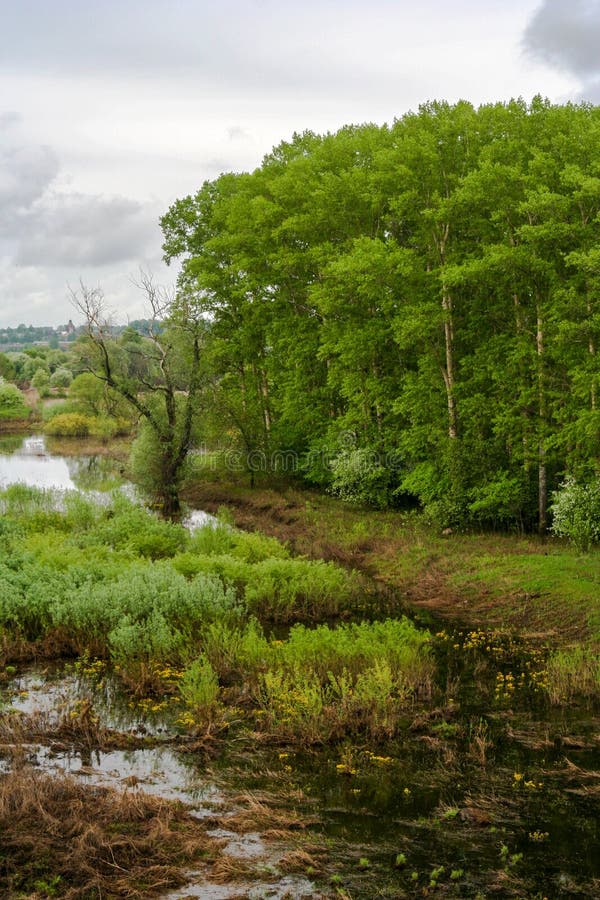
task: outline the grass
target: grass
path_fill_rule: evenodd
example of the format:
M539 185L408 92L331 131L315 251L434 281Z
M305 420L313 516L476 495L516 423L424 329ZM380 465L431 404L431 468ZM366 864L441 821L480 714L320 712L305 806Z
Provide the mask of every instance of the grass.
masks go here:
M133 695L173 693L166 671L181 670L179 694L187 709L182 724L203 735L222 732L232 718L243 719L267 738L333 741L346 731L384 738L395 733L407 705L429 693L433 668L426 635L405 619L341 625L341 616L351 616L353 603L360 598L361 580L336 563L290 557L288 549L267 536L245 535L226 525L208 525L191 536L180 526L160 519L117 495L110 506L97 506L79 496L57 498L52 492L17 485L0 492L0 631L5 665L27 653L40 657L47 652L96 657L109 661ZM295 623L284 640L269 636L274 623ZM308 629L298 623L320 621L336 615L337 623Z
M207 862L217 854L216 845L205 833L204 828L188 814L183 806L166 802L141 793L87 787L71 778L45 775L25 766L0 779L0 893L7 898L29 896L98 899L108 897L132 899L158 896L185 883L183 867Z
M210 512L224 504L229 507L238 526L262 531L286 542L294 553L338 562L362 571L404 594L415 604L472 627L518 627L522 633L546 637L551 644L600 640L600 551L594 550L584 556L556 539L540 540L534 537L496 534L449 534L444 536L424 524L417 514L359 508L324 495L285 486L250 489L239 484L199 481L187 487L186 497Z

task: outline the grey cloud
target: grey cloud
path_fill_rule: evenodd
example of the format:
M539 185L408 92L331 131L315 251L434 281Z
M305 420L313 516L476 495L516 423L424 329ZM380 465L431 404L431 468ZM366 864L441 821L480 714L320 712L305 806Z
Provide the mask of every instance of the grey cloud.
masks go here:
M0 130L8 129L8 128L21 122L22 118L20 114L15 111L7 110L9 111L0 112Z
M255 87L280 95L289 89L321 95L326 85L363 92L381 85L381 73L368 60L374 49L381 50L382 41L392 48L402 39L403 15L391 0L375 0L375 9L367 9L361 0L347 0L342 11L337 3L307 0L301 5L283 0L223 0L218 4L208 0L130 0L126 3L109 0L88 5L77 0L20 0L4 9L0 42L0 67L7 71L22 71L126 80L135 77L142 92L153 79L185 81L199 91L223 91L233 86L240 90ZM386 23L372 35L369 26L379 18ZM360 53L349 37L360 33L362 42ZM393 75L399 56L388 73Z
M5 142L0 148L0 233L9 234L15 230L17 217L26 209L44 194L59 173L59 163L55 153L49 147L37 146L15 146Z
M600 98L600 55L598 51L600 44L600 0L572 0L568 4L562 0L545 0L533 16L526 29L523 39L524 47L532 56L580 79L582 83L582 97L593 100Z
M249 131L240 126L232 126L227 129L227 135L230 141L245 141L251 139L251 135Z
M150 255L155 252L160 243L160 234L158 228L158 212L149 204L142 204L123 197L108 198L81 194L56 194L46 197L32 208L22 222L25 232L15 255L17 265L40 266L101 267Z

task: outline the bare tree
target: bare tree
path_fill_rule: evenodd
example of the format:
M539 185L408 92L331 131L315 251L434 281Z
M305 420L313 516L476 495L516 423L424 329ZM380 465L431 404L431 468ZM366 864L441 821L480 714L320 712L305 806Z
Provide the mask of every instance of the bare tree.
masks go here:
M142 271L137 286L143 290L149 308L150 324L147 337L130 331L118 336L107 314L104 294L100 288L89 288L81 281L78 289L70 291L72 304L83 315L86 338L83 353L87 369L130 404L140 418L145 436L144 484L151 490L164 514L174 518L181 512L179 495L184 466L191 447L193 422L200 385L201 351L205 326L200 307L191 295L177 294L155 285L151 276Z

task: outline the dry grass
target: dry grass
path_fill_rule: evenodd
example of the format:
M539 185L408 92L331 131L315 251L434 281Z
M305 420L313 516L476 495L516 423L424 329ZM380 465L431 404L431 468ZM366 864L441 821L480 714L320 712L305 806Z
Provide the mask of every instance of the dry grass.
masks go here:
M205 835L203 826L188 815L183 806L159 800L137 792L85 787L69 777L50 777L25 766L5 776L0 783L0 896L5 898L57 896L70 899L133 898L151 897L185 884L182 868L208 859L216 852L216 844Z
M239 811L218 821L221 826L238 833L267 829L273 837L280 839L291 832L304 829L310 824L314 824L314 820L309 819L284 806L282 798L275 798L269 794L245 793L234 798L235 805L242 807Z
M16 712L8 712L0 715L0 746L6 751L15 748L18 754L19 745L35 743L51 744L54 749L100 750L119 749L129 749L149 742L130 734L114 731L103 726L88 700L65 709L59 718L48 712L38 712L31 714Z

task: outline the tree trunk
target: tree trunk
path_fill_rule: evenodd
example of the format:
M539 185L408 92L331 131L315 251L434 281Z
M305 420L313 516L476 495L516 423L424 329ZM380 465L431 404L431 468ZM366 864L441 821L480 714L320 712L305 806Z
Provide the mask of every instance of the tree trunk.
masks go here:
M446 362L443 374L446 390L448 414L448 430L449 438L453 440L458 437L458 428L455 398L454 349L453 312L452 299L445 285L442 296L442 306L444 313L445 356Z
M536 345L538 360L538 403L539 423L538 446L538 529L540 536L545 536L547 528L547 473L545 444L546 406L544 375L544 323L540 305L538 302L537 311Z

